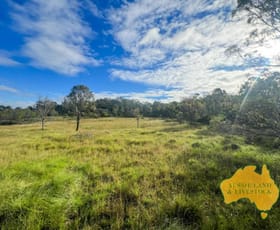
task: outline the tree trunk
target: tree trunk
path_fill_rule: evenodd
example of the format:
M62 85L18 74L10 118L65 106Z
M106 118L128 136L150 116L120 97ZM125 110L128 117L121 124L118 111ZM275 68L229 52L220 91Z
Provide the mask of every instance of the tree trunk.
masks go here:
M41 121L41 125L43 131L44 129L44 122L45 118L42 118Z
M80 119L80 112L78 112L77 115L77 120L76 127L76 131L80 130L79 129Z
M139 123L140 117L138 115L137 120L137 128L139 128Z

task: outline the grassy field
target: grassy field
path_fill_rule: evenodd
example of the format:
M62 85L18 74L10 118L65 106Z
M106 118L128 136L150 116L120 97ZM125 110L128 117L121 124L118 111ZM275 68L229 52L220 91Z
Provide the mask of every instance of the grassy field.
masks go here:
M108 118L81 120L81 132L75 133L75 121L54 121L46 123L46 130L41 131L39 123L27 125L5 126L0 127L0 229L279 229L280 215L280 204L276 203L265 220L260 219L260 213L252 203L245 199L229 205L224 204L222 194L219 187L222 180L232 176L237 169L249 165L256 165L260 171L262 164L267 164L271 176L279 187L280 175L280 151L267 149L251 145L246 145L242 137L232 136L225 136L209 133L205 127L196 128L181 124L159 120L145 119L140 122L141 127L137 129L135 119Z

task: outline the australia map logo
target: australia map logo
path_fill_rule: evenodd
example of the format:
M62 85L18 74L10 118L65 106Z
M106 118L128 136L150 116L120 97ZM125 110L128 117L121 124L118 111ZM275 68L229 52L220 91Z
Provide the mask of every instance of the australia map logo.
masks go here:
M232 177L223 181L220 185L220 187L224 197L224 202L227 204L238 201L239 199L246 198L256 205L257 209L261 211L261 216L264 220L268 215L267 210L268 212L277 201L279 194L279 190L274 181L271 179L269 171L265 165L263 165L261 174L255 173L256 166L247 166L242 169L238 169Z

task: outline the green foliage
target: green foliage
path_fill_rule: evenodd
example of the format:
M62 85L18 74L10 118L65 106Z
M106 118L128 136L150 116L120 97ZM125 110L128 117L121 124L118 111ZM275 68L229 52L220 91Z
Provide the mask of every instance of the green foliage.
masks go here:
M83 114L89 113L94 111L95 107L94 100L94 96L87 86L81 85L76 85L71 89L70 93L66 97L63 103L63 105L70 113L77 115L78 113L82 115Z
M181 108L183 119L192 123L198 122L202 120L207 116L206 109L204 101L195 97L194 98L184 99L181 104Z
M80 118L82 115L93 113L95 109L94 98L94 96L87 86L81 85L77 85L72 88L70 93L69 94L65 99L63 103L63 107L64 107L71 113L75 114L77 118L76 131L78 131L79 130Z
M26 109L16 108L14 109L9 106L1 106L0 104L0 125L8 125L22 123L30 122L36 120L37 114L35 109L31 107L25 108Z
M242 104L241 110L237 118L237 122L242 125L249 129L254 129L249 133L254 133L259 134L275 136L278 132L279 134L280 126L280 77L279 73L273 73L270 77L264 78L251 79L243 85L240 92L243 97L246 98Z

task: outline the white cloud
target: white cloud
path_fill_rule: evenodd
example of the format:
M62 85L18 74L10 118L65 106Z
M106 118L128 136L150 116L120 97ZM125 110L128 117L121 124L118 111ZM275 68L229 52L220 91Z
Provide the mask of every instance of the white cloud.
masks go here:
M99 18L103 18L104 16L103 14L94 3L90 0L84 0L84 8L89 10L92 14L94 16Z
M183 99L184 95L179 91L179 92L175 90L168 91L160 89L154 88L156 89L150 89L146 91L142 92L137 92L117 93L109 91L100 92L95 94L95 98L97 99L106 98L123 98L137 100L141 102L149 102L151 103L155 101L155 100L159 100L163 102L169 102L173 101L178 98Z
M82 6L77 0L50 0L46 1L42 0L31 0L22 5L12 3L13 9L12 17L15 22L15 29L24 34L25 36L25 43L22 48L22 53L31 59L31 64L37 67L49 69L67 75L74 75L84 70L85 66L92 65L97 65L98 61L93 57L93 53L91 52L87 43L87 39L92 38L94 34L89 25L84 22L80 15L80 10Z
M142 45L153 45L154 43L158 43L161 38L160 32L159 28L155 28L157 27L150 29L141 40L139 44Z
M198 92L202 93L209 92L218 87L225 89L228 93L236 93L249 74L259 74L258 70L252 66L244 66L244 60L237 56L226 57L225 52L226 48L234 44L243 44L253 27L247 24L242 15L231 18L231 11L237 5L235 0L226 1L220 0L213 1L203 0L167 0L159 1L140 0L130 3L126 3L123 7L111 10L109 16L113 29L114 38L128 53L119 64L122 68L116 67L110 71L113 78L119 78L123 80L143 83L153 86L163 86L168 88L167 96L178 101L183 95L188 96ZM248 47L243 46L244 50L256 49L256 43ZM271 58L272 50L269 50L266 57ZM258 50L261 55L265 51Z
M11 58L11 54L10 53L6 51L0 50L0 66L9 66L7 67L19 66L20 64L20 63L12 59L14 58Z
M3 85L0 85L0 91L3 91L11 93L18 93L19 91L17 89Z
M25 108L29 106L33 106L34 105L34 101L22 100L14 100L8 101L10 100L6 101L8 100L2 101L0 98L0 105L9 106L11 106L13 108L19 107L21 108Z

